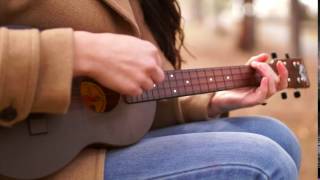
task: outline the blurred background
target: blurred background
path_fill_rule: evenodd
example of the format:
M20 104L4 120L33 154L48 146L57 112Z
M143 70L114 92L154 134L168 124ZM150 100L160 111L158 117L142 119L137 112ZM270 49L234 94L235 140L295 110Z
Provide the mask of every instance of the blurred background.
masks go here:
M276 94L269 100L267 106L259 106L238 110L231 112L230 116L251 115L265 115L274 117L280 120L286 124L294 131L302 146L302 165L300 173L300 179L304 180L317 179L317 71L318 47L317 49L318 31L317 23L318 15L318 0L197 0L180 0L181 9L184 20L184 27L186 35L185 44L191 55L185 51L183 54L186 63L183 64L183 68L193 68L238 65L244 64L250 57L263 52L269 53L273 52L277 52L279 58L283 58L285 53L289 53L291 57L302 57L307 68L311 83L311 87L305 90L301 90L301 98L295 98L293 94L296 90L286 90L288 99L282 101L280 93Z

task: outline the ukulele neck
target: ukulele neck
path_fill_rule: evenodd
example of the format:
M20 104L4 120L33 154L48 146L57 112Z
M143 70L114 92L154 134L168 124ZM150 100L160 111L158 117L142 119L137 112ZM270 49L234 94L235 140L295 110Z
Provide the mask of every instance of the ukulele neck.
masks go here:
M152 101L171 98L213 92L238 88L243 87L258 86L261 80L261 77L257 76L254 69L247 65L240 66L234 66L214 68L191 69L183 70L175 70L165 71L165 80L161 83L154 85L154 88L148 91L145 91L142 95L133 97L125 97L126 103L136 103L148 101Z

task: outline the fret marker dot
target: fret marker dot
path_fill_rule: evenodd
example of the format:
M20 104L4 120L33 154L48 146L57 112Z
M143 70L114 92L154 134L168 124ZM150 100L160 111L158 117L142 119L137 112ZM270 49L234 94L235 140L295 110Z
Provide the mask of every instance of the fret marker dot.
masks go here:
M174 76L175 75L171 74L170 77L173 78Z
M190 83L188 79L186 82L186 84L189 84Z
M172 91L175 93L177 93L177 90L175 89Z
M230 78L230 76L227 76L226 79L229 80Z
M213 78L210 78L209 81L213 81Z
M291 82L291 78L288 78L288 82Z
M156 84L154 84L153 87L156 87Z

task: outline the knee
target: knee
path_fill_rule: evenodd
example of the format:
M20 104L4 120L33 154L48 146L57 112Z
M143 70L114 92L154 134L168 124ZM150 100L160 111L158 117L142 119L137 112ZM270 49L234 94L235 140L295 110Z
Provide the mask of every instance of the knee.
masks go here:
M242 142L247 141L242 145L245 145L247 150L243 152L238 154L243 156L243 165L259 170L270 179L298 179L298 170L295 163L288 153L281 147L275 142L269 138L261 135L253 134L248 134L248 137Z
M292 158L296 164L296 165L298 169L300 168L301 154L301 150L299 142L296 136L295 135L285 124L278 120L270 117L260 116L251 116L253 117L247 117L243 122L239 121L245 125L248 129L249 127L249 132L250 132L262 135L267 137L271 139L280 145Z

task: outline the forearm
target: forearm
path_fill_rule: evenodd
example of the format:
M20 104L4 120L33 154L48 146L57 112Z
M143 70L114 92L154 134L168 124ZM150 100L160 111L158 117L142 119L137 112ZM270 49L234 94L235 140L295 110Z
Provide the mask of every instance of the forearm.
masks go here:
M0 123L1 126L10 126L25 119L30 112L57 113L62 113L66 111L69 105L70 99L73 53L73 41L71 29L57 29L40 32L36 29L20 30L10 30L6 28L0 28L0 114L1 112ZM7 109L11 109L9 116Z

